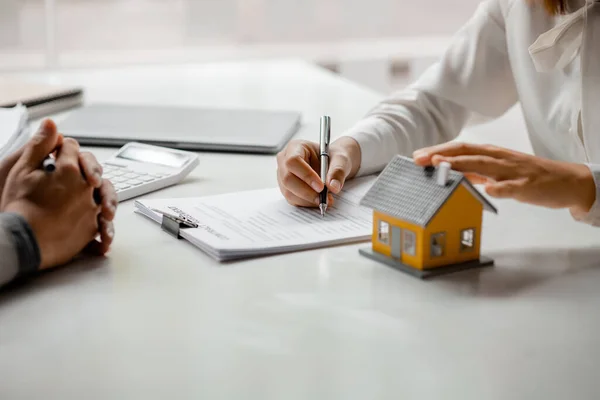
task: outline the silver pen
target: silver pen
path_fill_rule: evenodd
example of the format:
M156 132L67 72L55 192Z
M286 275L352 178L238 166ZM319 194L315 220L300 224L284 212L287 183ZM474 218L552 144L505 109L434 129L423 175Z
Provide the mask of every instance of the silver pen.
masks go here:
M45 158L42 165L43 169L47 172L53 172L56 168L56 162L54 156L51 154Z
M324 189L320 194L320 204L319 206L322 218L324 217L327 207L328 190L326 184L327 175L329 166L329 151L331 128L331 120L329 116L322 116L320 123L320 156L321 164L320 173L321 179L324 185Z

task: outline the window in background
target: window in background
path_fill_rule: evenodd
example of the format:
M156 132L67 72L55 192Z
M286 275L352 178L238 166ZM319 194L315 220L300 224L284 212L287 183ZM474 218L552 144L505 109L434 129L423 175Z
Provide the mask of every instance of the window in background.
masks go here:
M32 67L43 67L46 62L46 25L44 0L0 0L0 69L16 69Z
M438 48L430 43L418 45L428 38L448 38L471 16L480 0L464 0L460 1L432 0L428 2L401 0L0 0L0 69L50 66L54 67L103 66L134 63L197 62L248 57L285 57L304 58L339 71L350 79L390 74L403 68L397 68L393 54L411 54L396 46L404 46L407 38L418 50ZM343 53L352 55L350 65L339 66L347 61L328 56L336 53L336 42L345 44ZM363 81L378 90L388 90L384 78ZM437 49L432 56L437 57Z

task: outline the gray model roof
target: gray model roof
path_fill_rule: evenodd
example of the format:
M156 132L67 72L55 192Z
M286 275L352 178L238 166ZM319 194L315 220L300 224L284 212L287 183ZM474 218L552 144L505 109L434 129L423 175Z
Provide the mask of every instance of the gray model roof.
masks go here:
M363 198L359 204L420 226L427 226L432 219L454 191L461 184L473 194L483 205L486 210L497 213L496 208L482 196L461 173L451 170L449 171L447 185L443 187L437 184L437 170L430 169L429 175L423 167L415 165L412 159L400 156L396 156L381 173L374 184Z

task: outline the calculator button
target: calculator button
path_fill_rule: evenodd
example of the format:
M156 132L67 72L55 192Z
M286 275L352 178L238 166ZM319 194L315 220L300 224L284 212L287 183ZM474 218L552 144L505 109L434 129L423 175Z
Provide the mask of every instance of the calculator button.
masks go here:
M120 168L124 168L127 166L120 164L119 164L111 161L109 162L105 162L105 165L108 165L112 167Z
M132 186L136 186L142 184L143 182L139 180L130 180L126 182L128 183L127 184L131 185Z
M130 186L126 184L120 183L115 185L115 189L118 191L126 189L130 187Z
M139 179L144 182L149 182L154 180L156 178L149 176L142 176L144 177L140 177Z
M126 178L137 178L138 176L137 174L133 173L129 173L122 175Z
M113 183L121 183L127 181L127 178L125 178L121 176L116 176L118 177L114 177L112 180Z
M121 176L127 173L125 172L127 171L119 170L114 170L116 171L112 172L113 176Z

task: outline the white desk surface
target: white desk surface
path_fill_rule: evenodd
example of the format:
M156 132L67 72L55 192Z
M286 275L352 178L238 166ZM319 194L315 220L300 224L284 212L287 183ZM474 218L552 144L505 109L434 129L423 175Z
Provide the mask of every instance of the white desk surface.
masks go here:
M132 200L121 204L118 214L116 242L109 258L86 260L48 274L22 288L0 295L0 399L415 399L591 399L600 396L600 231L572 222L566 212L534 208L509 201L496 201L500 215L484 217L483 251L497 260L495 268L423 282L359 256L355 245L279 256L220 266L191 245L171 238L149 221L133 213ZM336 135L359 119L381 96L309 65L290 60L251 63L121 69L110 71L78 71L32 75L35 80L85 84L88 100L266 108L292 108L304 112L305 126L298 136L316 140L320 115L331 114ZM202 153L200 166L184 184L150 195L154 197L195 196L276 186L274 157ZM500 120L468 132L467 136L524 150L529 149L518 108ZM114 150L94 150L101 160Z

